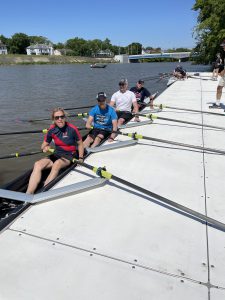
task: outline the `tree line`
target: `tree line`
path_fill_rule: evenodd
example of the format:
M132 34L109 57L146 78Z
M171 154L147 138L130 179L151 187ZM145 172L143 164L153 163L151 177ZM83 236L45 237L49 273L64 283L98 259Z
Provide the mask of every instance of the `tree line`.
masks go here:
M220 51L221 47L220 46L221 42L225 39L225 0L196 0L194 5L192 9L198 12L197 24L194 30L194 33L197 43L195 50L198 54L197 59L201 62L207 63L215 61L216 54Z
M141 54L143 48L142 44L138 42L134 42L124 47L124 46L113 45L109 39L107 38L103 40L97 39L90 40L86 40L82 38L76 37L69 39L64 43L60 43L54 44L46 37L40 36L29 36L24 33L15 33L12 37L8 38L3 35L0 35L0 39L7 47L8 53L13 54L26 54L26 48L32 44L52 44L54 49L58 49L62 50L64 55L79 56L96 56L101 50L104 51L109 50L113 55L124 54L134 55L137 54ZM149 47L145 47L145 51L152 53L158 53L163 50L159 47L155 48L150 46ZM189 49L183 48L171 49L166 50L170 52L190 51Z

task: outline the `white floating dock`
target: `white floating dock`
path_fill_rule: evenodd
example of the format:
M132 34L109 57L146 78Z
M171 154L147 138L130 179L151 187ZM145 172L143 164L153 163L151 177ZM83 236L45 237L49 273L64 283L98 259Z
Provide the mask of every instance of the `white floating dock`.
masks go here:
M218 300L225 299L225 233L201 223L126 186L111 180L97 188L80 193L68 195L59 199L34 205L0 234L0 299L7 300L59 300L64 299L95 300L135 300L139 299L176 300ZM115 175L224 223L225 219L224 177L225 163L225 155L209 154L187 148L142 140L138 140L137 144L108 151L93 153L85 162L95 166L106 166L108 171ZM225 131L208 129L196 126L180 124L174 122L156 120L151 124L123 129L124 132L135 132L148 136L225 150ZM217 82L192 78L176 82L157 98L155 103L200 110L208 110L209 103L214 100ZM167 109L157 114L164 117L225 127L224 117ZM54 189L82 182L97 177L94 173L82 167L72 171L57 184ZM131 140L127 136L118 136L116 140L120 142ZM200 78L209 78L210 74L202 73ZM140 121L147 121L142 116Z

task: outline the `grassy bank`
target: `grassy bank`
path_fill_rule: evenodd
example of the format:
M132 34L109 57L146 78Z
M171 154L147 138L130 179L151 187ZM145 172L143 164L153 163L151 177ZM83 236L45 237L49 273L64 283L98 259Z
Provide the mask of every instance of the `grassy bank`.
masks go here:
M77 64L77 63L81 64L88 63L110 63L115 61L113 59L85 57L71 56L43 56L29 55L31 56L25 55L15 55L9 54L11 55L0 55L0 65L21 65L50 64Z

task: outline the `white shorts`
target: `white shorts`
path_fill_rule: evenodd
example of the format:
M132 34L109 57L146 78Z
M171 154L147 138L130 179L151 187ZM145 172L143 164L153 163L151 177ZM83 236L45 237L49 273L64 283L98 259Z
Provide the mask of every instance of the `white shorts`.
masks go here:
M224 87L225 85L225 74L223 77L222 75L219 81L218 86Z

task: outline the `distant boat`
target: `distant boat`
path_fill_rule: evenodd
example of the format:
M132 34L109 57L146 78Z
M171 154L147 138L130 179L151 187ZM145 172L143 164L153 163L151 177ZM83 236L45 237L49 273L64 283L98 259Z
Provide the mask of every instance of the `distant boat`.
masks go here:
M108 65L104 64L93 64L89 66L92 68L104 68Z

